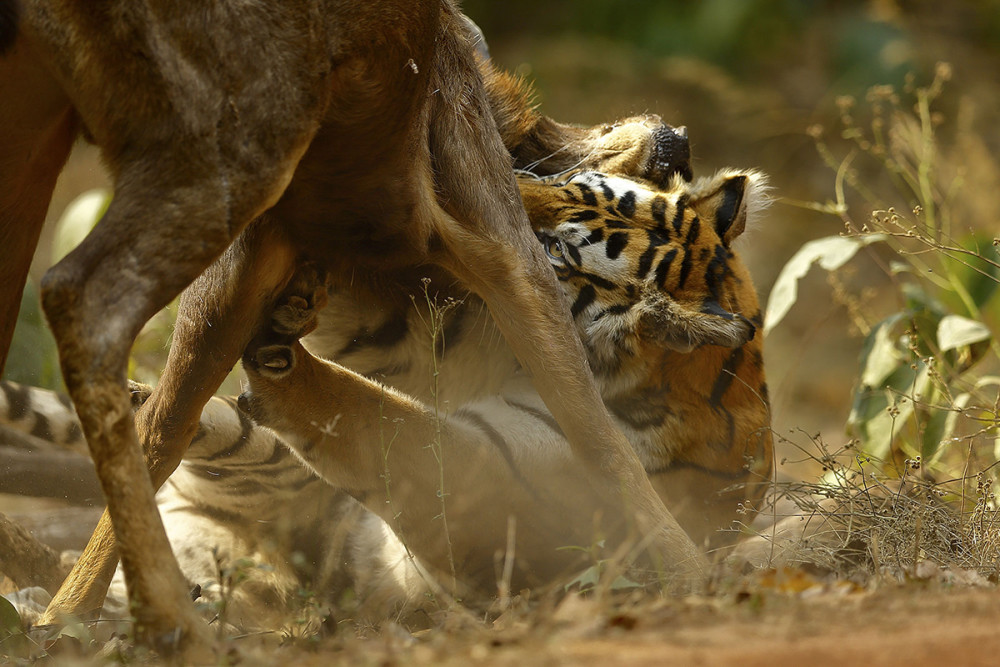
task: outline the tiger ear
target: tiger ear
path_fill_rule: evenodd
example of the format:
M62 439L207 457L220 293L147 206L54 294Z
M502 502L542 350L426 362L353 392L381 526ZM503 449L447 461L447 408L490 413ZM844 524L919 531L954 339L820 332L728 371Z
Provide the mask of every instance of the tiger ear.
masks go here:
M689 204L703 220L711 223L724 244L728 246L744 232L749 218L754 218L768 205L766 177L758 172L748 171L723 170L708 178L699 180L690 190Z
M716 345L731 348L740 347L754 338L757 327L744 316L724 310L715 300L706 300L700 304L677 302L662 292L650 290L644 294L641 303L642 310L639 320L639 333L642 338L677 352L686 353L704 345Z

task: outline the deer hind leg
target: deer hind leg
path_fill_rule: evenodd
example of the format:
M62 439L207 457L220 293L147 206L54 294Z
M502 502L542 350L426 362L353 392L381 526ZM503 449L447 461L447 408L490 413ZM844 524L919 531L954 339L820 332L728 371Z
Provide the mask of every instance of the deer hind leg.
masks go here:
M450 100L462 100L461 109L444 109L432 114L431 139L438 199L447 214L441 216L438 230L444 249L435 257L482 296L513 351L532 374L537 390L566 434L574 453L592 469L596 485L623 498L625 516L634 518L634 529L651 545L653 561L673 575L673 584L682 591L702 580L708 564L656 494L627 439L615 427L596 388L581 345L551 269L533 235L509 169L507 157L480 89L477 94L437 96L436 104L445 104ZM453 83L438 81L445 91Z

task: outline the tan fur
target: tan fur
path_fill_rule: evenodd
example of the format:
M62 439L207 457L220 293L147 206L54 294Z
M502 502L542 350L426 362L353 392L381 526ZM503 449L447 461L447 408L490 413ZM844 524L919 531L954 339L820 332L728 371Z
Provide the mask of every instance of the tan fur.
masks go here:
M21 288L48 197L78 124L99 147L115 181L115 198L101 222L82 244L45 276L42 301L58 343L64 377L80 417L108 503L141 638L168 647L207 633L193 612L156 513L152 490L174 469L194 432L202 406L222 380L303 257L319 262L339 280L388 275L428 261L445 267L484 297L519 358L534 372L539 389L599 488L620 495L667 565L678 567L680 581L698 580L705 562L658 499L625 441L604 410L568 319L547 307L558 294L550 273L533 240L461 18L448 1L367 3L354 1L235 2L23 0L17 33L4 21L0 83L5 101L0 116L0 237L12 251L0 296L0 347L5 353ZM133 424L124 380L130 344L144 323L197 277L194 287L185 294L164 378ZM71 578L54 600L47 619L97 608L113 558L110 524L105 518ZM541 137L545 155L567 145L555 129ZM593 158L597 142L573 144L577 161ZM600 159L622 155L628 144L615 141ZM136 427L147 449L153 486L137 442ZM566 370L557 383L545 370L551 362ZM269 215L240 237L251 220L270 208ZM225 251L225 257L198 278Z

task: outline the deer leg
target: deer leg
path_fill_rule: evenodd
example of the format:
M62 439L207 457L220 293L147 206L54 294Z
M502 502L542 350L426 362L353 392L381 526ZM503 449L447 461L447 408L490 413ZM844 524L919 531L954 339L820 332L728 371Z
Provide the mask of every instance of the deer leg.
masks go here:
M672 587L683 591L703 580L708 563L658 497L630 444L616 428L596 388L585 355L551 269L533 235L509 169L507 156L480 88L479 94L438 96L436 104L458 106L432 111L431 145L438 199L445 212L438 229L444 248L435 258L481 295L514 352L531 373L538 392L566 434L576 456L591 468L595 484L620 494L625 515L632 518L640 543L649 543L654 564L671 574ZM447 91L448 82L437 82Z
M288 176L277 169L279 178L266 179L255 189L232 191L233 182L251 179L245 174L235 176L216 164L192 189L189 170L151 170L148 163L121 169L114 200L101 222L80 246L47 273L43 285L43 304L58 344L64 379L77 410L106 497L140 638L170 651L184 638L207 638L205 627L195 613L157 513L152 483L138 443L125 378L130 347L143 324L208 267L228 246L247 220L277 198ZM190 345L222 344L220 359L193 374L206 381L199 385L183 374L171 376L162 394L178 399L189 412L178 423L181 430L193 428L203 403L219 384L221 368L228 368L238 358L241 342L232 342L229 354L220 336L234 331L225 328L203 341L187 339L175 352L174 359L191 355ZM151 456L160 482L178 462L187 443L171 439L167 446L155 442ZM88 549L88 555L106 563L112 559L106 520L98 536L101 544ZM244 324L227 312L221 316L237 330ZM192 394L177 391L177 382L191 382ZM146 407L153 411L164 402L151 399ZM212 355L216 349L194 356L199 362ZM159 155L161 164L170 164L171 155ZM204 288L209 293L222 287L211 283ZM79 592L75 578L69 588ZM260 306L249 299L251 311Z
M4 146L0 160L0 245L5 256L0 263L0 377L2 375L17 320L23 289L56 180L69 154L77 129L76 117L65 101L57 110L47 113L32 110L37 114L28 125L16 100L11 100L10 106L5 102L0 113L0 145Z
M295 254L275 229L264 224L254 224L182 295L171 350L160 382L134 418L146 453L146 462L130 460L129 473L117 472L117 478L127 489L108 492L109 505L82 556L50 604L41 622L50 623L68 615L87 616L100 608L118 561L112 518L119 527L112 498L130 503L135 502L133 487L138 486L137 479L145 479L147 463L153 487L158 488L177 467L196 430L202 408L241 355L253 332L262 326L265 311L293 274ZM130 594L139 620L150 595L172 595L173 605L168 623L177 623L178 608L190 608L188 602L173 595L185 591L167 545L157 544L156 562L151 564L146 554L136 555L137 546L119 540L127 577L131 568L133 577L151 574L140 580L129 579ZM137 539L143 546L160 537L142 525ZM117 426L131 438L129 419L122 419L123 425ZM171 578L170 589L165 591L161 578L166 571ZM103 463L105 469L117 464L117 460ZM115 457L122 457L121 450L112 449ZM74 400L92 400L90 394ZM78 408L84 425L84 410ZM136 529L129 523L125 531ZM149 502L144 493L141 502ZM140 566L133 561L143 558ZM133 480L125 475L140 476Z

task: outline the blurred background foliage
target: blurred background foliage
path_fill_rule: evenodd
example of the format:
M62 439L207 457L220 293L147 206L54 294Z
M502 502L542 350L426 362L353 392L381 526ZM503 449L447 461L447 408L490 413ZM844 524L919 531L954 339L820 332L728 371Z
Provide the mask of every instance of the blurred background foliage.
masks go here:
M845 159L858 149L857 139L844 124L845 104L858 100L857 124L870 123L873 113L864 103L872 86L889 86L901 96L900 109L912 112L914 86L929 85L941 60L951 64L946 93L934 99L935 174L952 189L931 195L946 200L955 237L991 239L1000 229L1000 171L994 158L1000 148L1000 0L959 0L947 3L916 0L524 0L465 0L463 8L484 30L495 62L534 82L541 111L561 121L592 124L642 112L659 113L666 122L689 127L696 175L724 166L756 167L769 174L777 201L764 222L741 245L763 298L788 259L807 241L842 233L846 219L865 222L875 206L910 212L922 199L899 187L880 160L855 161L837 177ZM893 251L872 243L844 271L810 273L800 281L797 304L767 339L766 353L776 431L843 438L867 334L847 294L863 294L875 321L907 305L887 266ZM54 223L77 194L108 184L91 147L80 146L60 182L24 304L7 378L47 386L58 386L51 343L40 323L35 284L51 260ZM169 313L151 323L137 344L133 373L139 380L154 381L164 358L170 327ZM986 301L982 323L997 333L996 300ZM846 174L866 187L837 191ZM895 138L905 141L906 121L900 121ZM791 445L787 459L799 459Z

